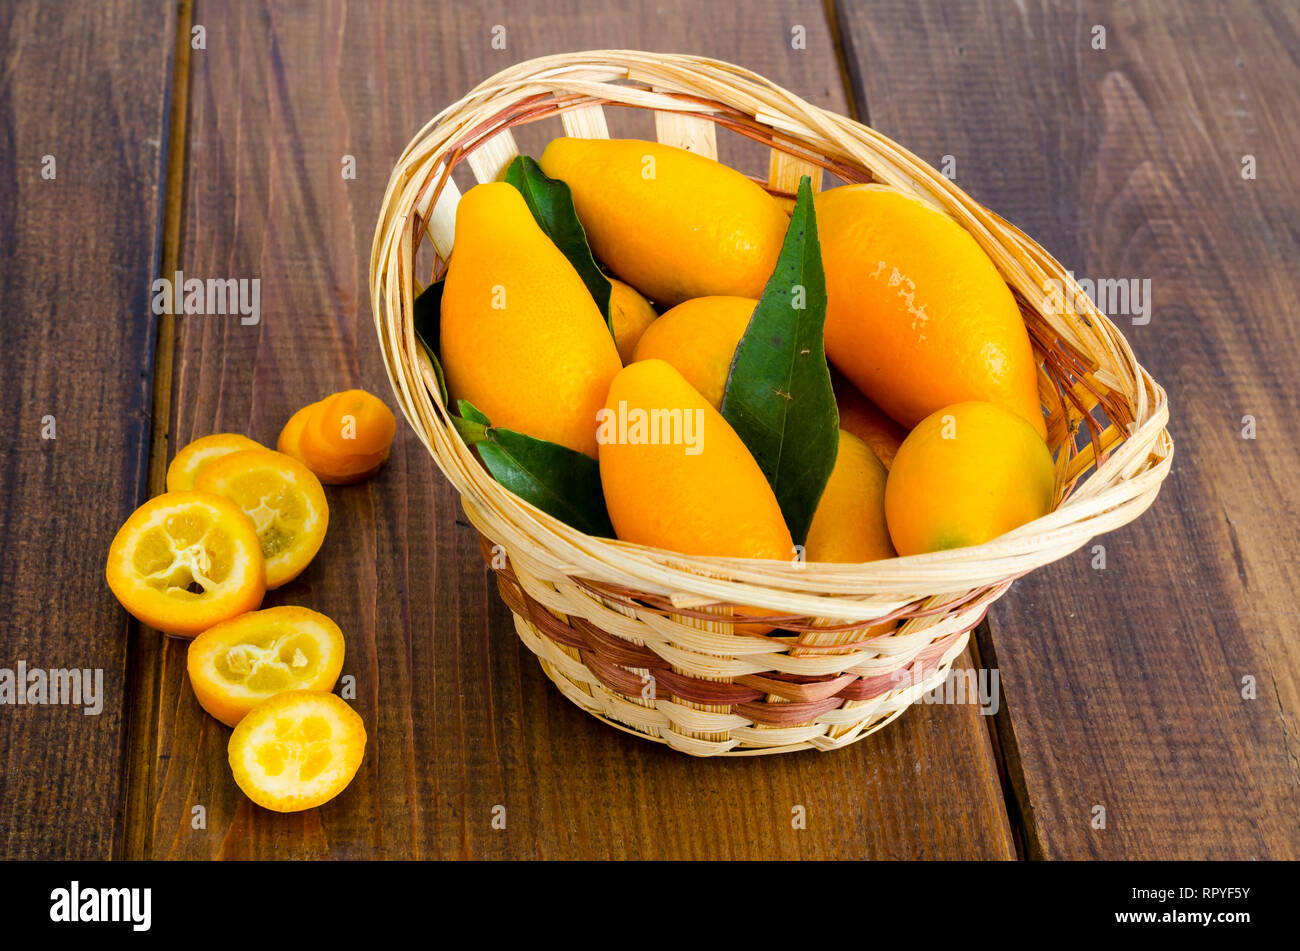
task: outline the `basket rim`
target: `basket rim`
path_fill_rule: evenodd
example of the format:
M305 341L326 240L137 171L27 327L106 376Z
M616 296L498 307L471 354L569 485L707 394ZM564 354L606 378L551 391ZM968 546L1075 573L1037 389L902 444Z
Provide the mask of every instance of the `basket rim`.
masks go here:
M869 127L811 104L745 67L700 56L625 50L595 50L538 57L503 69L442 110L416 133L395 164L378 219L371 257L371 303L386 370L403 413L460 495L466 513L483 534L505 547L512 559L527 558L531 570L558 578L579 578L659 595L682 607L741 603L800 616L853 619L885 613L922 598L991 587L1075 551L1096 535L1122 526L1150 506L1172 465L1167 393L1137 361L1126 339L1047 251L901 146ZM449 413L431 387L431 366L415 340L410 314L416 284L413 269L417 238L440 197L428 190L436 174L450 183L452 143L487 125L475 148L509 130L481 119L566 96L547 116L607 103L713 119L722 113L741 113L782 139L935 204L970 232L988 253L1015 294L1063 343L1100 365L1097 388L1126 398L1133 423L1112 422L1111 442L1101 442L1100 465L1085 463L1091 449L1058 454L1083 463L1068 485L1058 460L1058 498L1052 512L982 545L858 564L701 557L583 534L518 498L488 476L450 423ZM1049 277L1071 294L1073 309L1051 307L1045 291Z

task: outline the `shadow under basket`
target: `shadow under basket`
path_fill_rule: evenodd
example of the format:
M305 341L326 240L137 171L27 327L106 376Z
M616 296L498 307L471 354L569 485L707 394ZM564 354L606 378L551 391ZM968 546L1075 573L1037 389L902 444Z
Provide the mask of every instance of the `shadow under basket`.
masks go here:
M389 181L374 240L370 276L373 312L387 371L405 416L461 496L520 637L567 698L608 724L695 756L743 755L843 747L879 729L944 680L989 606L1017 578L1138 517L1153 501L1173 459L1165 392L1136 361L1124 337L1047 252L893 141L850 119L820 109L748 70L706 58L631 51L594 51L537 58L502 71L433 118L404 150ZM452 175L493 182L518 153L514 129L542 122L541 136L609 137L607 119L625 109L650 111L657 140L717 159L720 129L727 155L758 156L766 168L742 169L778 196L792 196L803 174L820 190L825 172L844 182L881 182L922 198L963 225L991 257L1017 298L1039 365L1039 390L1057 470L1053 510L1047 515L981 546L855 565L693 557L585 535L527 504L493 480L454 430L430 361L414 335L413 300L423 287L415 269L423 247L436 279L451 254L459 189ZM778 628L763 636L736 629L757 611ZM887 634L869 630L890 621L900 622Z

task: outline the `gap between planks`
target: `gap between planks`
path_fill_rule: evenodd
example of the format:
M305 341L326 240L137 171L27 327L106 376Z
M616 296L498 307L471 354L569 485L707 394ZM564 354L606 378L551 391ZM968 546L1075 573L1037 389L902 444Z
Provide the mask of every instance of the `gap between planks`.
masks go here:
M999 675L998 686L998 705L995 714L980 716L987 722L992 753L995 763L1017 860L1042 857L1030 854L1029 843L1039 842L1037 831L1032 825L1032 814L1028 808L1027 785L1005 695L1005 687ZM975 671L997 669L997 659L987 617L974 630L967 644Z
M841 79L842 90L848 110L848 116L858 122L869 123L868 115L864 108L865 104L859 104L854 90L845 43L841 32L837 7L838 0L823 0L824 14L836 57L837 69Z
M127 651L126 716L121 797L123 811L114 850L117 858L129 860L151 859L158 717L159 677L166 636L132 620L129 627ZM190 84L190 37L194 0L178 0L167 139L167 158L163 199L160 274L170 275L178 268L185 179L186 141ZM157 315L153 360L147 488L149 498L164 491L168 456L175 346L175 317L170 314Z

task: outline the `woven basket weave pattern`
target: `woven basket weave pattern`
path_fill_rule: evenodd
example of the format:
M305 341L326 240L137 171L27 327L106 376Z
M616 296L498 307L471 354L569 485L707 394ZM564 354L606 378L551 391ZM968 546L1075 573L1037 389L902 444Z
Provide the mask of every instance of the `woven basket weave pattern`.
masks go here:
M516 65L487 80L422 128L397 162L381 211L371 258L372 306L385 363L402 411L461 496L521 639L568 699L607 723L694 755L740 755L845 746L881 728L944 678L989 606L1014 579L1133 519L1151 504L1171 463L1166 394L1138 364L1125 340L1049 254L894 142L851 120L820 109L745 69L705 58L624 51L561 54ZM758 179L775 194L791 194L805 173L819 189L824 171L848 182L878 181L915 194L959 221L989 254L1018 298L1040 365L1039 388L1057 468L1057 499L1052 513L984 545L857 566L693 557L584 535L524 503L492 480L457 434L441 401L432 365L415 338L412 303L421 288L415 253L426 240L436 253L438 276L451 252L459 191L450 173L463 162L479 182L495 180L518 152L510 128L529 122L551 123L555 135L607 137L606 107L652 109L658 140L716 158L718 127L765 145L772 159ZM734 629L757 608L782 629L760 637ZM891 634L871 636L866 630L889 619L902 622Z

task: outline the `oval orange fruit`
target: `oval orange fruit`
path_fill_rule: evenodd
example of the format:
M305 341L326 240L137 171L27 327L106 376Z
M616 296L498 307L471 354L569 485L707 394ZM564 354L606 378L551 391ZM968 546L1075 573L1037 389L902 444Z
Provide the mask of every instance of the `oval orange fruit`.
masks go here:
M840 373L832 370L832 380L839 416L840 427L865 442L887 471L891 467L894 456L908 432L869 400Z
M717 295L759 298L775 266L790 220L776 200L742 173L707 157L683 149L644 140L557 138L546 147L539 161L544 172L569 184L577 212L597 257L625 281L662 306L670 307L690 298Z
M728 296L712 296L688 300L670 309L647 329L636 349L635 360L660 359L674 366L716 409L720 409L734 353L747 327L757 301L753 299Z
M896 456L886 484L885 509L890 536L900 556L982 544L1050 512L1054 496L1055 466L1045 442L1023 418L993 403L972 401L945 407L921 421L905 439Z
M970 400L994 402L1021 416L1044 438L1046 431L1037 391L1037 369L1028 334L1013 295L990 258L971 235L954 220L920 200L883 184L838 186L816 196L815 206L828 295L825 341L828 357L866 396L908 429L939 408Z
M885 513L886 469L865 442L842 429L839 435L839 447L834 467L817 506L805 544L805 559L811 562L861 563L892 557L896 554L889 536Z
M612 378L621 367L614 337L577 271L538 226L520 193L508 183L495 182L477 185L466 193L458 206L454 250L450 259L441 306L441 355L451 398L468 400L496 425L596 456L595 418Z
M646 299L630 285L616 279L611 279L611 322L620 358L624 364L632 362L636 346L646 330L659 316Z
M693 555L790 560L794 547L775 495L757 462L729 424L673 367L658 359L634 363L620 372L611 383L601 424L599 444L600 476L611 521L620 539Z

